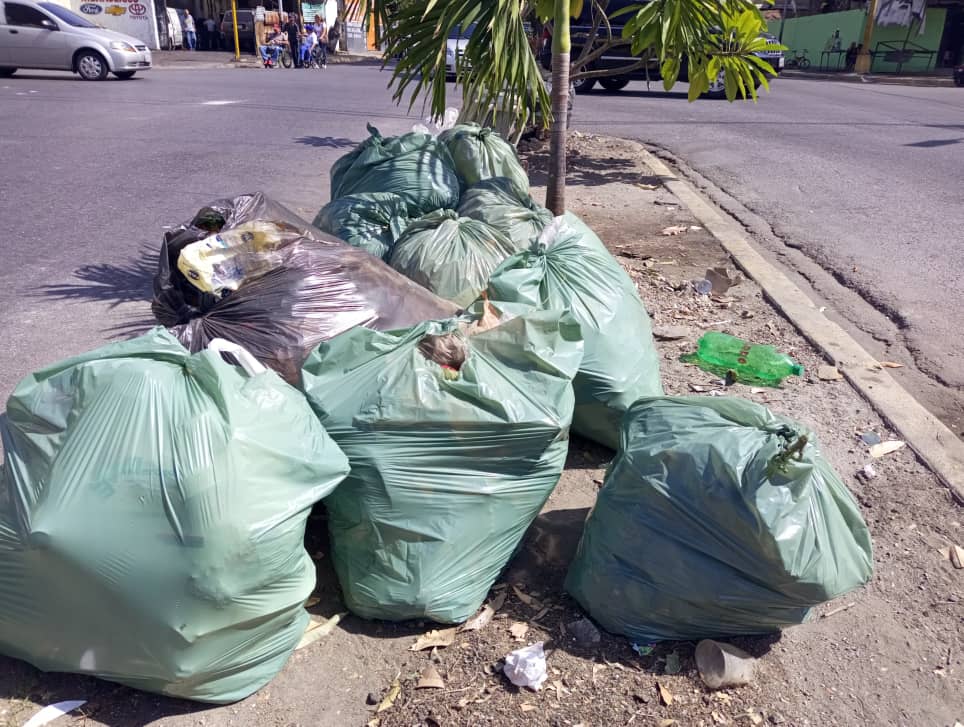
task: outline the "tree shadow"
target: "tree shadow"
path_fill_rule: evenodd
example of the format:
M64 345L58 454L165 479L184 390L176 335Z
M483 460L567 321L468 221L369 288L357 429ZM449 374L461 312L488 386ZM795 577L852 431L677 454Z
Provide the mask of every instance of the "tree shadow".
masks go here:
M329 148L338 149L356 146L359 143L344 137L337 137L304 136L294 139L295 143L318 148Z
M918 142L904 144L905 147L928 148L934 148L952 145L964 142L964 137L960 138L950 139L938 139L926 140Z
M74 271L73 278L79 281L54 284L43 286L30 294L36 297L43 297L63 302L99 301L108 303L108 308L113 309L122 304L151 301L153 293L153 280L156 270L156 250L145 244L136 257L123 264L103 263L84 265ZM143 317L102 329L113 338L124 337L140 333L158 323L151 317Z
M598 159L583 156L576 151L570 150L567 155L566 184L574 186L600 186L613 183L634 184L662 184L661 177L640 175L637 159L614 157ZM549 158L548 149L539 149L527 154L526 159L531 185L536 186L545 186L548 181L547 170L549 166Z

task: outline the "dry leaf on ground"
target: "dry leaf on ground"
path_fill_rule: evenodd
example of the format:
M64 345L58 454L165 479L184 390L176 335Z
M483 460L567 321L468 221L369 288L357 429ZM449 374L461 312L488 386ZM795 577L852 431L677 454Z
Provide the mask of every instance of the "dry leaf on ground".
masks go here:
M429 663L421 671L416 687L418 689L441 689L445 687L445 683L434 664Z
M657 686L661 702L666 706L671 706L674 700L674 695L670 692L668 688L664 687L663 684L657 681Z
M841 380L843 377L837 368L833 366L822 365L818 368L817 375L819 379L827 381Z
M419 651L434 647L446 647L451 645L455 639L459 627L453 627L448 629L438 630L433 630L419 637L416 641L410 648L411 651Z
M886 368L902 368L905 366L900 363L888 361L879 361L879 365Z
M521 622L515 622L510 625L509 630L515 641L520 642L524 641L529 628L528 624Z
M295 650L301 649L313 643L323 637L329 635L341 620L349 612L342 612L335 615L328 619L321 619L311 618L300 641L295 648Z
M504 604L506 599L506 593L503 591L497 595L489 604L486 604L478 614L464 623L459 630L463 631L476 631L481 629L487 625Z
M661 232L662 235L667 236L674 236L679 235L685 233L688 229L688 227L684 225L677 225L664 228Z
M392 683L388 693L379 704L376 710L376 713L380 713L391 708L401 692L401 686L399 680L395 679Z
M513 584L512 589L517 598L525 604L534 608L541 608L541 604L534 598L523 591L517 586Z

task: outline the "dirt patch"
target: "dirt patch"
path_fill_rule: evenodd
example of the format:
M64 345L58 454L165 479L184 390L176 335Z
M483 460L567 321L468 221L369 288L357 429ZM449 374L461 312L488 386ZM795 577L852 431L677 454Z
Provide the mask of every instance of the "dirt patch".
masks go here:
M39 705L72 697L88 699L75 725L287 725L336 726L377 724L381 727L421 725L661 725L674 718L678 725L756 724L811 725L952 725L964 716L964 638L964 570L956 570L938 550L952 543L964 543L961 511L927 469L906 448L874 462L879 476L868 481L855 475L871 459L857 434L873 430L885 439L895 436L845 381L822 381L814 374L825 361L768 305L756 284L745 280L717 299L698 294L693 285L710 267L733 266L718 245L640 163L635 143L575 134L571 141L569 207L593 227L634 278L658 331L671 327L683 338L658 341L666 393L732 394L758 401L815 429L826 455L858 499L874 537L876 573L868 587L819 609L812 622L772 636L731 640L760 659L756 679L749 687L713 693L704 688L696 673L691 642L660 644L640 656L627 639L602 632L599 643L578 643L567 625L585 616L563 590L566 568L613 453L574 436L564 476L492 595L507 594L503 607L483 630L459 634L452 646L432 652L408 652L416 636L434 627L427 623L388 624L349 617L329 636L296 653L278 678L261 692L238 704L215 709L150 695L92 679L42 673L14 660L0 659L0 725L21 725ZM789 352L806 367L805 377L788 379L782 388L757 390L740 384L725 388L716 377L679 361L705 330L721 330ZM512 649L542 640L548 653L549 680L539 694L513 687L500 673L501 661ZM309 523L308 545L318 564L319 583L311 612L327 617L344 609L328 559L324 517L320 512ZM415 689L419 674L431 661L446 684L442 689ZM373 703L384 699L396 678L401 689L392 707L375 716ZM530 172L537 181L544 166L544 150L529 151ZM523 641L516 641L509 629L515 622L529 625ZM662 235L663 228L686 227L678 236Z

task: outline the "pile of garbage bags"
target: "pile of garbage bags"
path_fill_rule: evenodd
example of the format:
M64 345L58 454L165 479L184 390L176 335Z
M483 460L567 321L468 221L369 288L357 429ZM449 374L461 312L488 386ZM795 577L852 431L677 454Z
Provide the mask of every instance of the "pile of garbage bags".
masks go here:
M418 132L385 139L377 132L332 167L332 199L310 224L261 193L214 201L164 236L151 309L164 328L50 366L24 379L10 398L0 428L5 459L0 481L0 650L44 669L89 674L154 692L215 703L241 700L280 671L304 631L316 574L303 545L306 516L319 501L327 508L332 560L347 607L358 617L460 623L475 614L563 474L571 430L618 450L567 577L567 590L607 629L639 639L685 639L769 631L804 620L811 607L866 582L873 568L869 535L850 494L821 456L813 434L757 405L735 399L663 397L649 317L632 281L592 231L573 214L555 218L530 198L527 179L512 147L488 130L463 124L434 135Z

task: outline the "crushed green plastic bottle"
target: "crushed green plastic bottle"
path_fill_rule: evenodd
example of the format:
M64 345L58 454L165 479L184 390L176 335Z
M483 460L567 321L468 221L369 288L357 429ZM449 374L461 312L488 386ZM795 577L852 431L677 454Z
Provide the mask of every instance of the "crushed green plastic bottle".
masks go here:
M724 333L711 331L703 335L698 342L698 349L696 354L683 358L715 373L733 372L739 381L765 384L773 386L779 385L784 378L791 375L802 376L804 372L803 366L797 363L789 356L778 351L772 346L752 343Z

